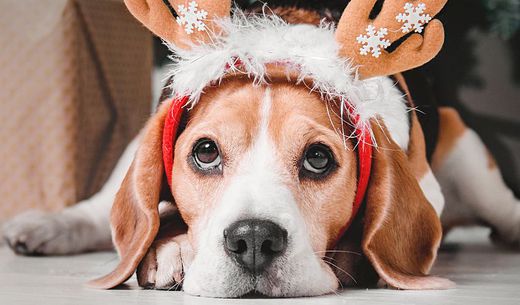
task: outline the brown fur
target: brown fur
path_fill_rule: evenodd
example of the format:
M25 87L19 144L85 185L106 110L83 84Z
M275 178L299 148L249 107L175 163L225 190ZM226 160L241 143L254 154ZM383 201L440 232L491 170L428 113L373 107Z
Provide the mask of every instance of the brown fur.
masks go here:
M439 110L440 121L439 123L440 127L438 143L433 156L432 165L436 169L441 166L448 155L462 136L464 135L468 128L456 110L450 107L441 107ZM487 149L487 165L490 170L497 168L497 164L493 155Z
M377 142L379 146L374 153L372 173L365 203L365 212L363 220L346 233L339 245L339 249L357 252L362 250L371 264L366 263L363 258L354 256L350 253L340 253L335 256L341 267L351 273L354 279L362 284L367 285L374 282L377 278L372 273L371 268L375 269L379 277L391 286L403 289L430 289L450 286L452 282L427 275L435 259L437 250L441 240L442 233L440 221L431 205L424 196L418 184L413 167L407 156L392 139L387 137L388 133L382 122L378 124L372 124ZM338 274L343 279L346 276ZM383 126L382 130L379 125Z
M435 260L437 250L441 240L442 232L440 221L431 205L424 196L410 167L406 156L392 139L385 136L386 130L379 129L377 124L373 124L373 129L379 146L375 154L372 174L366 201L365 228L364 226L363 250L382 279L391 286L403 289L421 289L445 287L449 285L449 281L437 278L426 276Z
M410 138L407 155L408 155L408 162L416 178L419 180L431 170L426 155L426 145L423 131L418 119L415 111L411 111L410 114L411 118L410 127ZM399 86L408 100L409 107L414 107L413 99L405 80L401 73L393 76L397 81Z
M444 161L462 135L466 132L467 128L461 117L455 109L448 107L441 107L439 110L439 124L440 126L438 142L432 158L432 168L436 169L441 167Z
M161 146L162 142L162 133L164 122L168 109L168 105L164 104L159 109L156 115L150 119L142 132L142 140L133 162L123 182L112 207L111 222L113 239L121 259L116 269L109 274L89 283L92 287L103 288L112 288L126 281L134 272L155 238L159 228L158 206L163 176L163 167Z
M488 162L487 161L488 169L492 170L496 168L497 168L497 164L496 160L489 150L486 150L487 154L487 158Z

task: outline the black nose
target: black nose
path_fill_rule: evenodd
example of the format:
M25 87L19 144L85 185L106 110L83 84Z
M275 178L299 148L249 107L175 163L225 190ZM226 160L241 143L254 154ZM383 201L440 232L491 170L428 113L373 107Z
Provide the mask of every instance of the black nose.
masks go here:
M237 263L245 268L249 271L256 274L261 273L272 261L276 257L282 254L287 246L287 231L271 221L254 219L249 219L236 222L223 231L225 240L224 245L227 253L236 260Z

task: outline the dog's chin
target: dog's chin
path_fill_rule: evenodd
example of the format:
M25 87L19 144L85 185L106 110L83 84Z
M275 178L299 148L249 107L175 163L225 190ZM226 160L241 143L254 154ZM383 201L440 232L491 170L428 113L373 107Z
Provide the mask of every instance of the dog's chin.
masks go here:
M287 259L281 260L272 266L268 272L257 277L254 292L269 297L296 297L317 296L335 292L338 288L338 281L335 275L328 265L310 256L307 261L302 261L299 263L292 263Z
M183 286L185 293L196 296L222 298L255 297L298 297L315 296L327 294L335 292L338 288L338 280L328 265L320 261L314 260L315 263L309 265L309 262L302 262L298 264L290 263L288 259L280 259L267 270L261 274L257 275L253 275L239 267L228 265L225 272L221 271L219 275L210 275L206 269L205 276L200 277L197 268L193 268L186 275ZM320 269L316 269L317 265Z

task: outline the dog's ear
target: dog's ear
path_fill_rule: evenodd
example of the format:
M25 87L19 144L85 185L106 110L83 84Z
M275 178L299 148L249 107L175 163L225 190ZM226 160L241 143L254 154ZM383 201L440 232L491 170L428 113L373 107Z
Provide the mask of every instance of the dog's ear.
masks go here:
M105 276L90 282L89 286L96 288L110 289L126 281L134 272L140 262L147 252L157 234L160 223L158 208L161 190L163 184L164 170L162 154L162 135L166 116L168 112L168 103L163 103L155 114L147 123L141 134L140 144L132 164L125 177L112 207L111 217L112 237L121 260L115 270Z
M362 242L362 249L381 279L391 286L401 289L441 289L453 286L452 282L446 279L430 276L428 274L435 259L442 235L440 220L435 211L424 195L408 164L407 156L391 138L382 122L371 122L377 146L373 154L373 168L367 193Z

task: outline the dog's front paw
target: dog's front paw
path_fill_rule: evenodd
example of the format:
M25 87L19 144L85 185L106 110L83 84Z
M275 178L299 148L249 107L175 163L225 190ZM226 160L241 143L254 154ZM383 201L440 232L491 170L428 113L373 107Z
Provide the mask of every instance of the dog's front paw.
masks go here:
M180 290L185 272L191 264L193 257L193 251L186 234L182 234L175 237L163 240L156 241L149 250L147 254L140 264L137 270L137 278L140 287L173 290Z
M25 255L50 254L59 254L64 252L63 245L57 240L60 234L64 233L62 226L54 214L49 214L37 210L33 210L21 214L4 224L2 229L4 237L8 245L12 248L15 253Z

